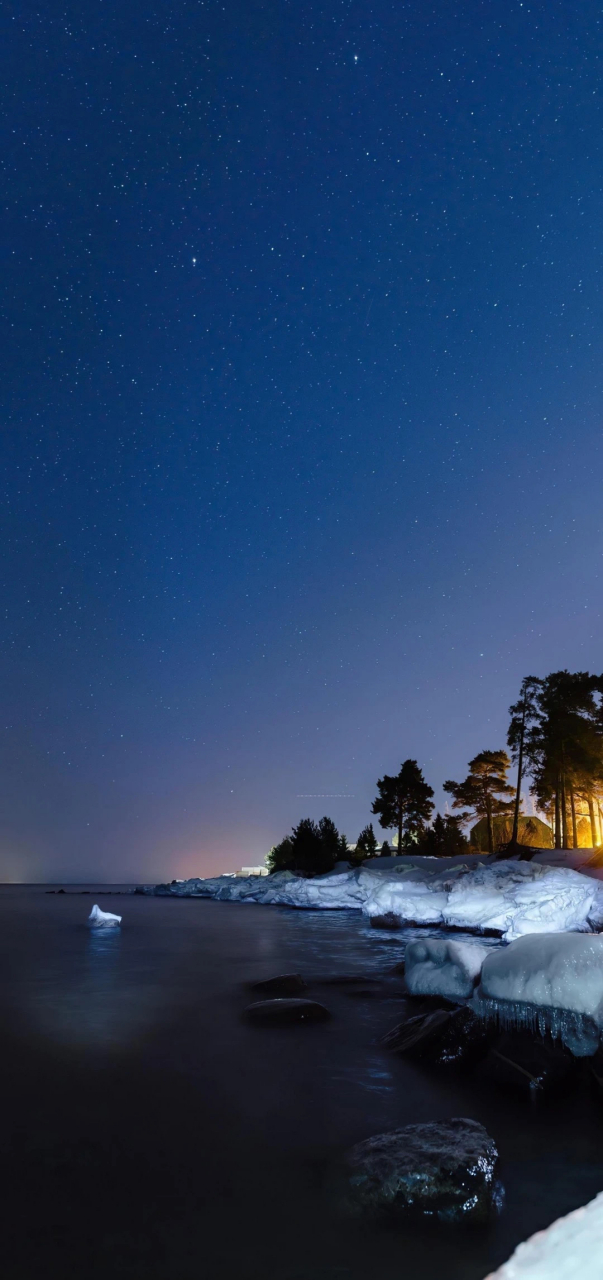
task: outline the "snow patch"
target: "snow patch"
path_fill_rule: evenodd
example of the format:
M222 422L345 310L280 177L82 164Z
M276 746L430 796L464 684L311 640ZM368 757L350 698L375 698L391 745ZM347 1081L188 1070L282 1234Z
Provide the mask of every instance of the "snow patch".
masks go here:
M412 995L438 995L453 999L471 996L485 960L489 953L489 949L480 945L445 939L426 939L408 942L405 955L405 980L407 988Z
M590 1203L557 1220L545 1230L537 1233L517 1248L510 1259L486 1280L600 1280L602 1271L603 1245L603 1191Z

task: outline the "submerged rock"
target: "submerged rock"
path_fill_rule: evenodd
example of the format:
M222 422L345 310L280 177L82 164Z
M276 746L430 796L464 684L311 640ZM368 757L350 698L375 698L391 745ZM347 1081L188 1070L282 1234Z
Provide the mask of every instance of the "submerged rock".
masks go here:
M273 1025L283 1025L304 1022L314 1022L325 1021L331 1017L330 1011L322 1004L308 999L286 998L277 998L254 1003L245 1010L245 1017L252 1022Z
M491 1039L491 1032L485 1023L474 1015L469 1008L463 1006L451 1009L439 1008L409 1018L387 1034L381 1042L389 1049L433 1066L458 1067L471 1065L487 1054Z
M480 1070L484 1075L502 1088L533 1097L565 1092L576 1074L577 1061L568 1051L541 1038L524 1033L510 1033L500 1038L490 1050Z
M251 989L259 993L265 993L266 995L283 996L292 996L307 989L307 984L299 973L293 974L285 974L277 976L251 984Z
M482 1222L488 1220L498 1207L500 1194L495 1175L498 1158L497 1146L482 1125L470 1119L456 1118L444 1122L413 1125L369 1138L352 1149L347 1158L350 1207L357 1212L401 1218L407 1217L435 1219L443 1223Z
M122 917L114 914L102 911L96 903L92 909L88 921L89 926L97 928L114 928L121 926Z

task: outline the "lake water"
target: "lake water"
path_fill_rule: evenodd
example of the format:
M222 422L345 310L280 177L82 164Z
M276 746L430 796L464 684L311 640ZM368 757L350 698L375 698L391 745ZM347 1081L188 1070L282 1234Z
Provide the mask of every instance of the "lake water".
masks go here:
M288 970L317 979L348 972L381 974L402 958L405 935L376 932L355 912L312 912L195 900L150 898L106 893L48 895L43 888L10 886L0 890L2 1138L4 1173L2 1252L4 1277L14 1280L45 1275L126 1280L468 1280L481 1280L524 1237L603 1190L603 1106L589 1088L586 1074L569 1099L537 1105L507 1096L474 1077L443 1079L384 1052L377 1039L398 1021L403 1007L395 977L378 994L316 984L309 993L329 1006L334 1018L326 1024L279 1029L250 1027L240 1015L251 998L243 984ZM498 1222L478 1233L405 1230L361 1225L340 1218L332 1193L332 1172L342 1151L366 1136L409 1123L466 1115L483 1122L499 1146L506 1203ZM123 928L114 934L92 934L84 924L93 901L124 916Z

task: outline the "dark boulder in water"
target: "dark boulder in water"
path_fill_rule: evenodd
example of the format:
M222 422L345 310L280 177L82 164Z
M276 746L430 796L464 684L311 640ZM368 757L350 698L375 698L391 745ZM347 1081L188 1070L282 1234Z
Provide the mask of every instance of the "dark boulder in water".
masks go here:
M325 1021L331 1017L329 1010L322 1004L308 999L284 998L277 998L254 1003L245 1010L246 1018L255 1023L267 1025L285 1025L297 1023Z
M348 1205L356 1213L395 1218L427 1219L449 1224L486 1222L497 1209L500 1201L500 1190L495 1177L498 1155L496 1145L482 1125L470 1119L456 1118L445 1122L417 1124L372 1137L354 1147L347 1155Z
M456 1008L440 1008L409 1018L389 1032L381 1042L392 1051L409 1056L427 1065L449 1067L470 1066L486 1055L491 1042L492 1032L469 1008L463 1006Z
M381 915L376 915L371 917L370 922L371 926L378 929L395 930L402 928L402 922L400 918L392 912L388 912Z
M255 982L251 985L251 989L259 993L265 993L266 995L283 996L293 996L307 989L307 984L299 973L279 975L268 979Z
M566 1092L571 1085L577 1069L577 1061L569 1051L560 1046L528 1033L517 1032L503 1035L494 1044L484 1061L480 1070L484 1077L505 1089L532 1097Z

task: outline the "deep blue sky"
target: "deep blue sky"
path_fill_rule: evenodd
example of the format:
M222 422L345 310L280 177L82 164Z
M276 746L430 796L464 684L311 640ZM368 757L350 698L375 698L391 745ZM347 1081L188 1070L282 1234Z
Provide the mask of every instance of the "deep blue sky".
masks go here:
M150 879L231 869L256 860L302 816L329 813L353 840L369 817L376 777L414 755L443 801L440 788L477 750L504 745L507 708L523 675L558 668L601 669L603 30L599 4L372 0L93 1L42 7L24 0L4 9L1 50L3 84L2 259L3 584L0 878Z

